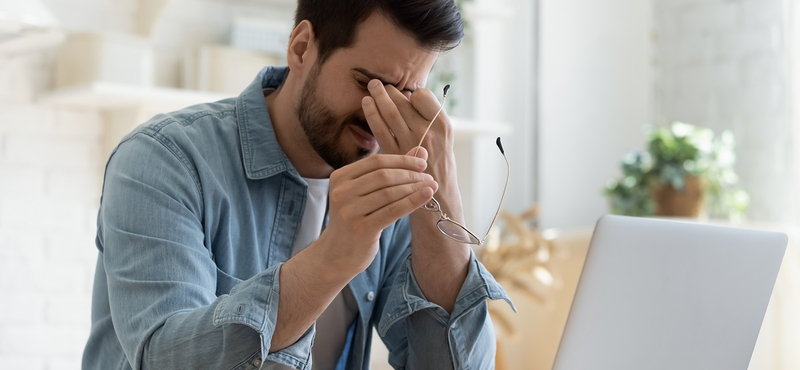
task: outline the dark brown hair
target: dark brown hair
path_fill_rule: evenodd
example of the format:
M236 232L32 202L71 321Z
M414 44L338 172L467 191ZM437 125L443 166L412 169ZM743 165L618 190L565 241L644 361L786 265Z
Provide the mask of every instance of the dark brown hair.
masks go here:
M413 36L421 47L436 52L447 51L457 46L464 36L463 22L454 0L299 0L295 15L295 26L303 20L309 20L312 24L319 47L319 64L323 64L336 49L350 46L354 41L356 28L375 11L379 11L403 30Z

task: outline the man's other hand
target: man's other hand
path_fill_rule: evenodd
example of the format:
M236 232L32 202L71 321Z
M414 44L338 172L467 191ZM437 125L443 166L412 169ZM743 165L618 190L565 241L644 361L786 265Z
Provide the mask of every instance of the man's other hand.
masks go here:
M383 230L401 218L416 210L430 200L438 189L438 185L430 175L423 172L427 166L427 151L421 147L416 157L412 156L418 148L414 147L405 155L374 155L334 171L330 177L330 217L329 224L318 240L325 246L321 251L329 262L342 271L356 274L366 269L377 254L379 238Z

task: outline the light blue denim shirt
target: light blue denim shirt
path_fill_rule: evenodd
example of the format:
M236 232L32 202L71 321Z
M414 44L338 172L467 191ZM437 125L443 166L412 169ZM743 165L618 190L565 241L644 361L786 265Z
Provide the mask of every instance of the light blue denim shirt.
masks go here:
M83 356L83 369L270 369L278 362L299 369L310 369L315 327L311 327L294 345L270 354L270 343L276 325L280 286L279 269L290 256L306 198L306 185L283 152L276 139L264 99L263 89L278 87L287 74L286 68L269 67L237 98L190 107L174 113L158 115L128 134L113 152L107 165L98 220L96 244L99 251L94 283L91 333ZM342 357L345 369L368 369L373 325L390 351L389 363L397 369L493 369L495 338L485 299L508 299L506 292L472 255L468 274L451 314L425 299L416 282L410 266L411 233L407 216L382 232L378 254L370 266L348 283L360 309Z

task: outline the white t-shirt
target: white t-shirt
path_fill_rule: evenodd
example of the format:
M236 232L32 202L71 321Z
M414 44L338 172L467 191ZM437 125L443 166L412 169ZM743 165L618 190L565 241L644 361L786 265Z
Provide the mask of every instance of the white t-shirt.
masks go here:
M319 370L335 369L336 364L344 348L348 330L353 321L358 316L358 307L349 287L345 287L334 299L316 322L316 335L312 352L312 370ZM318 239L321 233L327 207L329 184L329 179L312 179L304 178L308 185L308 194L299 228L292 251L292 257Z

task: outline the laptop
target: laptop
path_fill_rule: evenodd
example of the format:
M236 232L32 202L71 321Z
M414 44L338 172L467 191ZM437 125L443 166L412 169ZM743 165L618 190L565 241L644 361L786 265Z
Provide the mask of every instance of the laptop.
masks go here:
M675 221L604 215L597 223L552 370L724 370L747 369L788 241L786 234Z

